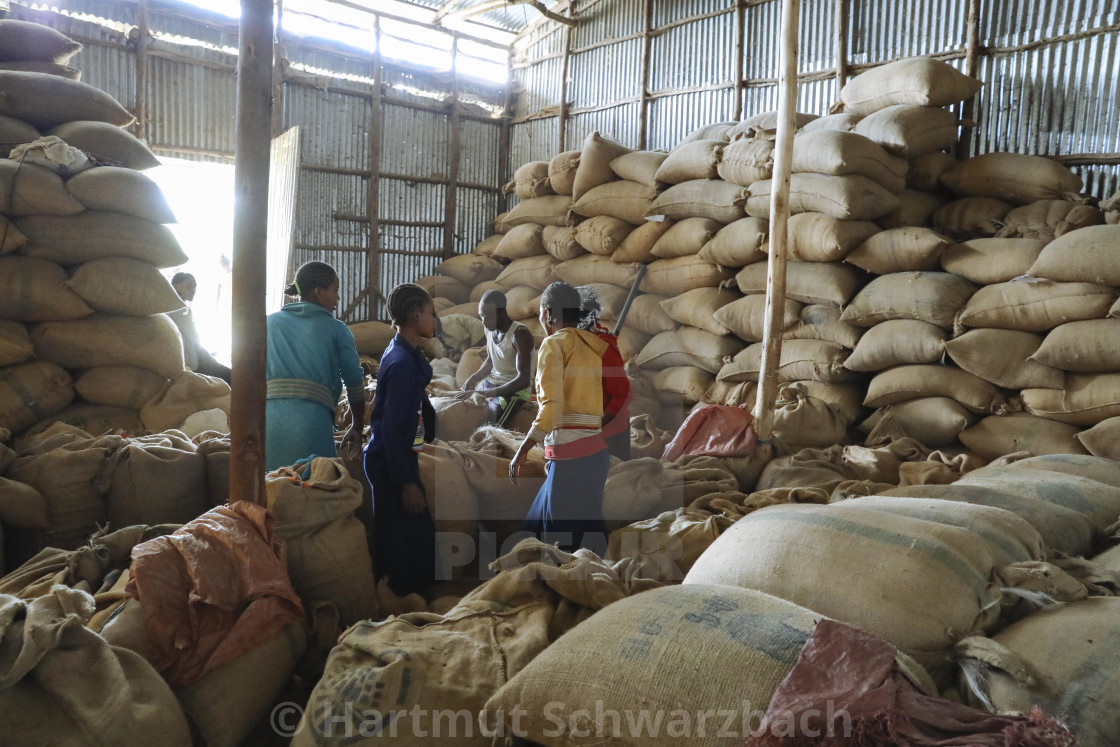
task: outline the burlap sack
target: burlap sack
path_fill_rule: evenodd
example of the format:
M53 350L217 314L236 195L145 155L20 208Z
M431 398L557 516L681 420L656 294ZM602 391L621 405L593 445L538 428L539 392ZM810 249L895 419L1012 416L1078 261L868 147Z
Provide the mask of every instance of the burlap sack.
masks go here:
M576 240L575 229L571 227L545 226L542 233L542 245L546 253L561 261L572 259L582 254L586 251Z
M754 294L737 299L718 308L713 315L715 322L725 327L728 331L749 342L760 342L763 336L765 323L765 308L766 298L764 294ZM798 322L802 304L787 297L783 306L780 325L781 329L787 329Z
M191 442L183 438L139 439L126 442L116 454L105 499L107 517L112 527L171 523L180 524L192 521L211 507L206 480L205 459Z
M569 210L573 207L571 197L564 195L552 195L524 200L510 210L504 219L504 223L509 229L524 223L559 226L571 225Z
M665 220L661 221L648 221L631 231L612 254L611 261L619 263L642 263L647 264L657 259L653 252L654 247L662 236L674 225L674 221Z
M484 344L485 336L485 331L481 321L476 315L449 314L441 317L441 339L448 348L457 352L461 352L471 347ZM449 373L455 372L453 366Z
M1085 427L1092 427L1103 420L1120 415L1120 372L1099 374L1067 374L1064 389L1024 389L1021 394L1024 407L1031 414Z
M722 224L706 218L687 218L676 222L661 236L651 250L653 256L661 259L695 255L723 228Z
M29 322L60 321L80 319L92 313L90 306L68 286L69 276L63 268L50 261L20 256L0 256L0 318Z
M720 180L707 179L683 182L670 188L655 198L648 209L648 215L662 215L675 220L693 217L708 218L723 224L729 224L746 216L745 207L749 194L743 187Z
M94 310L106 313L145 316L173 311L184 307L184 302L158 268L146 261L120 257L95 260L82 264L73 274L68 283L69 288L79 296Z
M765 111L751 116L738 123L728 131L728 136L732 141L744 138L751 138L775 141L780 111ZM814 114L799 112L794 112L793 119L794 130L798 130L819 118Z
M1062 165L1046 157L1006 152L980 154L963 161L941 176L941 183L954 192L965 195L991 197L1021 205L1048 199L1057 199L1068 193L1078 193L1083 186L1081 178Z
M0 477L0 518L9 528L14 527L22 529L49 529L50 523L47 503L40 493L30 485Z
M821 116L803 125L798 132L829 131L851 132L857 123L862 119L861 115L846 113L840 113Z
M785 382L813 380L829 383L838 383L851 380L855 377L852 371L843 367L849 351L834 343L818 340L790 340L783 343L780 360L777 368L779 380ZM761 361L764 345L760 342L745 348L719 370L718 377L720 381L735 383L746 381L758 381L761 373Z
M631 149L604 138L597 132L591 132L584 141L574 177L572 194L577 201L594 188L604 184L615 177L609 165L614 159L631 152Z
M452 397L432 397L432 403L436 413L437 433L442 439L449 441L460 441L469 439L476 429L485 423L490 414L485 396L474 392L469 398L459 399Z
M865 137L852 132L843 132L823 130L795 135L791 168L794 173L814 173L832 175L861 175L873 181L892 193L902 192L905 187L907 164L903 159L891 155L882 148Z
M1081 431L1076 437L1089 453L1094 456L1120 460L1120 417L1114 417L1103 420L1089 429Z
M843 220L873 220L889 213L900 205L898 198L880 185L864 176L856 175L835 176L812 173L796 173L791 176L789 199L789 208L792 213L818 212ZM764 180L751 185L745 209L749 215L768 220L770 216L770 203L772 180Z
M494 258L505 260L513 260L546 254L543 239L543 227L533 223L524 223L514 227L506 234L502 235L497 246L490 255ZM549 227L558 230L566 230L562 227Z
M516 286L505 291L507 302L507 314L514 320L521 320L536 316L539 312L538 300L542 294L537 288L528 286Z
M1037 388L1062 388L1064 377L1062 371L1041 362L1035 356L1044 338L1034 333L1011 330L979 328L967 332L945 343L945 351L960 368L1004 388L1014 389Z
M59 423L70 425L91 434L121 434L129 436L148 432L141 421L139 411L127 408L111 407L87 404L73 404L37 422L21 434L22 441L32 438Z
M928 191L936 191L940 186L940 176L959 163L957 159L947 153L936 151L915 158L908 161L908 170L906 176L906 185L909 189Z
M1087 454L1086 450L1076 438L1081 428L1020 412L988 417L959 434L960 441L969 449L985 459L993 460L1010 453L1026 451L1034 455L1057 454Z
M945 354L946 331L925 321L906 319L894 319L875 324L862 336L851 354L844 363L845 367L853 371L868 372L879 371L899 365L932 364L941 360Z
M694 366L674 366L657 371L654 380L654 385L663 401L670 403L679 403L686 407L690 407L701 401L706 401L706 395L716 380L714 374Z
M650 187L658 187L656 176L659 167L668 157L667 153L652 151L635 151L615 158L610 163L611 170L622 180L634 182Z
M494 280L501 272L503 265L496 260L469 255L454 256L443 261L435 268L436 273L451 277L469 286L474 286L480 283Z
M766 139L740 138L725 146L717 170L718 176L726 182L748 187L755 182L770 179L773 172L773 161L774 141Z
M859 431L873 435L868 438L869 443L874 442L873 434L885 427L884 421L890 421L898 427L904 435L914 439L931 448L938 448L955 444L960 433L971 425L977 418L956 400L946 397L934 396L917 398L879 408L859 426Z
M3 147L3 152L7 152L20 145L30 143L40 138L40 133L32 126L20 120L10 117L0 115L0 143ZM120 129L109 125L105 125L114 129Z
M697 288L716 287L732 276L731 271L705 261L696 256L687 256L656 260L648 265L649 269L641 285L641 291L667 296L677 296Z
M826 447L845 442L847 427L850 421L846 419L825 400L812 396L804 386L810 381L781 385L775 404L774 415L774 437L790 449L798 449L808 447Z
M70 375L60 367L48 361L40 360L0 369L0 428L16 433L44 418L63 410L74 398L74 389Z
M667 184L677 184L687 181L701 179L715 179L718 175L717 168L722 157L726 141L722 140L699 139L681 143L669 153L668 157L661 163L655 174L655 181Z
M864 404L869 407L877 408L920 397L941 396L953 398L972 411L978 413L992 413L1004 403L1004 397L993 385L967 372L947 366L927 365L908 365L893 368L878 374L870 381Z
M949 238L928 228L902 227L883 231L869 238L847 255L846 261L872 273L880 275L911 271L925 271L937 269L944 250L953 243Z
M600 321L606 323L613 328L613 323L617 320L628 295L628 289L606 283L589 283L582 286L592 290L597 294L602 307L599 317Z
M426 290L431 297L447 298L456 304L462 304L468 301L471 289L469 285L454 278L440 275L430 275L416 278L414 282Z
M1000 238L976 239L959 243L951 243L946 246L941 257L941 265L944 270L964 277L978 284L987 285L1006 282L1029 272L1031 266L1042 251L1044 243L1036 239Z
M910 57L873 68L849 80L841 90L840 97L844 112L855 114L869 114L890 106L905 104L932 107L952 105L973 97L982 88L982 82L961 73L947 63L927 57Z
M6 254L14 251L27 243L27 236L22 234L8 218L0 216L0 255Z
M14 218L25 216L42 215L68 216L81 212L84 206L69 194L61 178L49 169L30 163L22 163L5 158L0 160L0 209L6 216Z
M550 185L555 193L561 195L571 195L573 191L576 172L580 161L581 152L577 150L561 152L553 157L549 163L548 173Z
M174 375L157 396L145 403L141 410L141 417L148 429L155 432L178 428L186 418L197 412L217 408L230 415L231 391L230 387L224 380L190 371L181 371Z
M955 317L976 290L976 285L956 275L940 272L899 272L875 278L857 294L841 315L841 320L855 325L867 327L892 319L913 319L927 322L946 330L952 330Z
M140 172L128 168L112 167L95 167L83 171L70 178L66 183L67 190L87 209L125 213L158 223L177 223L173 212L158 184Z
M3 50L0 54L0 61L38 61L64 64L82 48L82 44L69 38L64 34L50 27L36 23L13 19L4 19L0 24L0 46Z
M891 154L908 158L914 158L934 151L952 148L957 138L957 117L953 112L943 109L912 105L892 105L865 116L855 127L853 132L863 136L878 144Z
M490 257L501 241L503 234L497 233L484 239L476 245L472 250L473 255Z
M858 269L838 263L825 263L790 261L787 265L787 297L805 304L829 304L842 307L849 302L863 283L863 277ZM743 267L734 278L741 292L747 295L766 293L768 268L766 262L759 262Z
M537 197L555 194L549 179L549 161L533 161L525 164L517 168L510 183L504 186L504 192L513 192L518 199L525 200Z
M856 247L880 231L877 225L869 221L842 220L823 213L813 212L805 212L791 216L788 223L788 239L787 248L790 258L801 261L826 262L842 260ZM763 245L762 250L768 252L768 245Z
M58 137L70 145L88 153L113 161L119 162L129 169L143 170L160 165L159 161L143 143L130 133L115 125L97 121L71 121L59 125L44 132L45 135Z
M1120 226L1104 225L1084 228L1068 233L1046 245L1030 270L1031 275L1058 281L1095 283L1105 285L1120 286L1120 269L1116 268L1116 248L1120 239Z
M557 264L551 270L556 278L577 286L593 283L604 283L627 288L631 287L637 275L639 264L626 264L613 262L607 257L592 255L585 255Z
M76 120L93 120L107 122L124 128L134 121L134 117L109 95L91 85L43 73L8 71L0 71L0 86L7 94L0 107L0 114L22 120L41 130Z
M575 227L575 238L589 253L601 255L610 255L621 246L625 239L633 229L632 225L623 219L605 215L589 218Z
M529 286L542 291L555 279L553 271L558 262L555 258L549 255L522 258L515 260L509 264L495 280L495 281L510 289L516 286Z
M662 301L671 300L667 297L649 293L644 293L634 298L626 320L626 324L648 334L653 335L676 329L679 325L665 311L661 305Z
M530 507L544 481L545 471L542 462L533 460L533 455L516 484L509 479L509 458L491 453L468 450L464 448L462 454L464 461L464 474L471 488L478 497L479 520L486 530L505 535L512 534L521 530Z
M1106 223L1104 213L1096 207L1068 200L1042 200L1010 211L1004 218L1004 225L996 235L1000 237L1036 238L1048 243L1058 237L1077 229Z
M734 355L742 349L742 342L731 336L719 336L697 328L686 326L674 331L663 332L655 336L637 356L636 361L639 366L648 370L657 370L673 366L695 366L712 373L718 373L723 364L724 357Z
M703 125L697 128L686 135L681 141L681 143L691 142L697 140L719 140L726 143L730 138L731 130L735 128L738 123L734 121L729 121Z
M698 288L661 302L661 306L671 319L681 324L699 328L716 335L726 335L731 333L730 329L719 321L715 316L721 308L735 301L739 296L735 292L718 288Z
M700 251L699 257L706 262L727 267L741 267L764 259L769 238L768 234L769 226L768 222L757 218L748 217L736 221L722 228Z
M359 355L374 357L379 359L397 332L390 324L378 321L368 321L349 324L349 328L355 339L355 344Z
M668 581L681 581L699 557L717 537L736 520L723 513L714 513L708 510L687 507L665 512L645 521L635 522L610 533L608 556L615 559L632 558L641 566L643 577ZM736 517L737 512L727 512Z
M1116 291L1105 286L1086 283L1063 283L1034 279L1027 281L1009 282L981 287L969 300L960 313L959 322L966 327L990 327L1035 332L1045 332L1067 322L1103 318L1116 298Z
M936 210L933 214L931 220L933 227L955 237L969 239L995 235L1002 225L1002 220L1012 207L1009 203L990 197L968 197L951 202Z
M865 388L858 384L836 384L809 380L779 385L779 393L789 397L800 395L820 400L833 409L845 424L854 422L864 410L862 403Z
M672 508L664 504L662 492L663 473L666 465L655 457L633 459L616 464L609 471L603 494L603 515L609 532L636 521L648 519Z
M800 321L782 331L781 335L784 340L821 340L839 345L852 351L867 330L838 320L841 314L839 307L823 304L814 304L803 307L799 315ZM818 310L829 310L830 314L823 314Z
M17 228L27 236L30 244L23 252L29 255L68 265L109 257L126 257L147 261L162 269L186 264L188 258L167 226L126 214L89 210L73 216L34 215L17 221Z
M618 336L618 345L624 362L628 362L636 357L647 344L649 343L653 336L629 326L625 326Z
M478 499L464 474L465 462L461 452L441 440L426 444L419 456L420 472L427 502L438 533L465 535L476 541L478 536ZM451 565L457 571L463 571L462 565ZM442 545L441 538L437 533L437 545ZM452 542L457 538L447 537L447 542ZM445 562L453 558L444 558Z
M645 217L656 192L654 188L636 182L620 181L601 185L589 191L576 201L571 208L572 212L580 216L589 217L604 215L618 217L636 226L645 223Z
M922 227L931 225L932 215L939 209L949 202L948 198L939 193L924 192L908 188L897 196L900 203L898 208L882 217L877 219L876 223L885 229L911 226Z

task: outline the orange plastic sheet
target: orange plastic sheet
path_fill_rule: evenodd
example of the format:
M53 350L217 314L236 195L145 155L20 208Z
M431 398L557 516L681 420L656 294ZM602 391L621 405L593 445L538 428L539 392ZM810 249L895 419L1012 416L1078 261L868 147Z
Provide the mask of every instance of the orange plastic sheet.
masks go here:
M661 458L666 461L674 461L684 455L727 457L745 457L753 454L756 446L756 437L752 427L753 417L747 408L713 404L695 408L683 422L671 442L667 445Z

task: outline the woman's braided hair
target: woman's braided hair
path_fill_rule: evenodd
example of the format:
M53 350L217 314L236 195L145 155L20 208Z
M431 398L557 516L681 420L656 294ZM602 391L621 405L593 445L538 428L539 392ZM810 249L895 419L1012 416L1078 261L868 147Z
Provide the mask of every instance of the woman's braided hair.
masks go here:
M550 284L545 290L540 300L540 308L551 310L553 318L566 324L578 324L581 319L581 299L579 291L567 282L559 281Z
M283 290L286 295L299 297L303 300L308 300L315 289L329 287L338 276L334 268L329 264L318 261L311 261L302 265L297 271L295 281Z
M407 323L413 313L422 310L427 304L432 303L432 298L424 288L412 283L404 283L395 287L389 294L387 300L387 306L391 319L396 326L400 327Z

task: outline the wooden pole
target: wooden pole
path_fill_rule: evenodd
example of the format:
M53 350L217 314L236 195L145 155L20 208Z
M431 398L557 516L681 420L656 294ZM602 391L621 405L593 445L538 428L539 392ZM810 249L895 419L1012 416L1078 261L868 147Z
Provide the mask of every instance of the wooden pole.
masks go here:
M644 0L643 19L642 48L640 89L639 132L638 150L644 150L648 149L648 125L650 100L649 98L652 40L653 10L653 0Z
M498 155L498 186L507 183L510 177L511 139L511 111L513 104L513 66L512 59L513 53L512 46L507 55L507 76L503 98L503 109L500 139L501 146ZM508 200L500 189L495 191L495 197L493 215L497 215L507 210Z
M835 44L836 66L836 97L838 101L840 91L846 83L849 76L849 64L848 60L849 46L849 22L850 0L836 0L836 25Z
M980 25L980 0L968 0L966 55L964 75L975 78L977 74L980 45L979 41ZM974 123L976 95L964 102L961 111L962 128L956 150L956 155L959 160L967 159L970 154L972 137L975 129Z
M460 167L460 157L462 126L459 103L459 89L457 69L458 59L458 33L453 31L451 56L452 70L450 101L448 152L448 180L445 204L443 252L444 260L452 257L455 253L458 183Z
M139 0L137 10L136 71L136 93L135 97L136 137L145 142L147 137L146 130L147 119L146 112L146 91L148 72L148 41L149 31L147 11L147 0Z
M367 184L367 197L366 216L368 220L367 247L367 297L369 301L368 319L377 319L381 317L378 307L381 281L380 204L381 155L384 105L382 96L383 82L383 64L380 16L374 15L373 28L375 49L369 133L369 174Z
M735 41L734 46L735 54L733 79L734 85L734 101L732 111L732 119L740 121L743 117L745 82L745 49L746 27L746 9L745 0L737 0L735 14Z
M233 373L232 377L230 501L245 500L264 505L266 369L266 323L265 318L267 245L269 173L273 50L273 0L241 0L241 13L237 78L236 151L234 180L233 275L232 311Z
M283 19L283 0L275 0L274 11L275 15L274 36L276 45L272 69L272 79L271 136L273 140L281 134L283 121L283 71L282 67L283 47L283 31L282 27Z
M770 203L770 230L765 321L759 388L756 401L754 427L760 445L768 445L772 434L778 379L778 369L782 351L781 322L785 299L786 279L787 228L789 216L789 194L797 88L799 0L782 0L779 87L779 112Z
M572 27L564 26L563 54L561 66L560 95L558 129L558 139L559 143L558 152L566 151L566 133L568 114L568 79L571 50L571 39Z

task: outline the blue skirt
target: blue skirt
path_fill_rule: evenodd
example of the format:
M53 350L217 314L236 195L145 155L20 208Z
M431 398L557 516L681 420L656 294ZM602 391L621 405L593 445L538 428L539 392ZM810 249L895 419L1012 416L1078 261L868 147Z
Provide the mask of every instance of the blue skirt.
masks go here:
M546 544L558 544L562 550L571 552L582 546L602 556L606 550L607 539L602 510L603 493L610 462L610 453L606 448L597 453L581 458L549 461L547 468L547 476L528 513L525 523L526 531L534 533Z
M266 404L266 470L270 472L288 466L311 455L333 458L338 456L334 438L334 414L320 403L303 399L267 399Z

